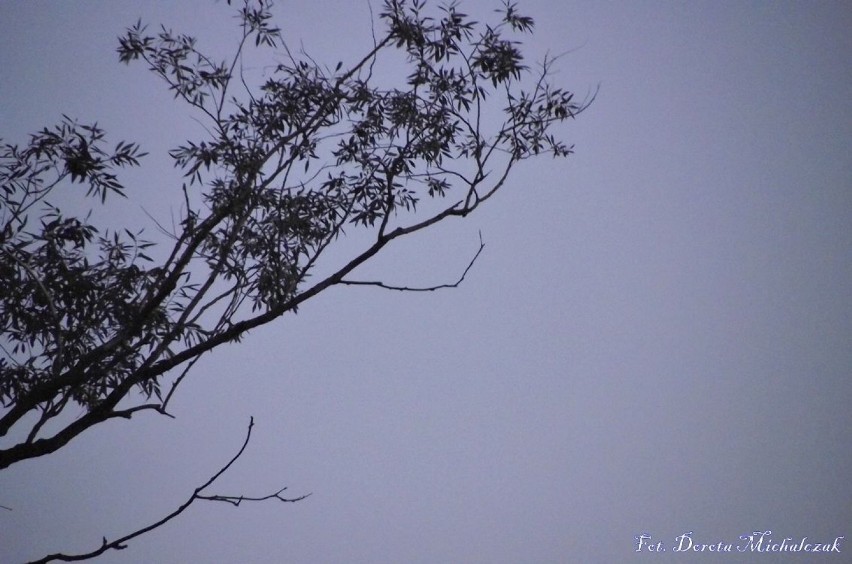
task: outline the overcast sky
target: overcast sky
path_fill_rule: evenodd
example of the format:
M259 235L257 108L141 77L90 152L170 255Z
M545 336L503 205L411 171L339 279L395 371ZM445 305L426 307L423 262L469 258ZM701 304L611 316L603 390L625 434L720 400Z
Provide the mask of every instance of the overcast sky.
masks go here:
M740 562L812 562L806 554L674 554L675 537L691 531L694 543L742 543L739 535L768 530L776 540L840 541L841 551L819 561L848 562L852 553L852 206L852 10L846 2L616 2L523 0L519 7L538 21L531 53L571 51L562 59L558 81L582 97L601 87L595 104L563 133L577 151L569 160L544 159L519 167L504 191L478 213L393 248L361 276L410 285L454 281L484 237L486 249L460 289L405 295L366 288L335 288L284 319L202 359L172 406L176 421L152 415L102 425L53 455L13 466L0 476L0 530L0 562L15 562L57 551L84 551L154 521L177 506L240 447L250 415L257 422L252 444L215 492L261 495L286 485L292 495L314 494L298 504L200 505L101 562L485 563ZM233 7L210 1L5 1L0 1L0 137L23 144L28 133L57 122L63 114L102 125L112 140L137 139L150 154L141 173L128 176L130 200L109 204L112 218L156 232L142 208L164 216L180 206L179 180L165 152L203 130L142 65L119 65L115 38L138 18L199 36L200 46L224 57L234 40ZM366 1L279 1L275 11L287 41L329 64L356 60L370 44L370 14ZM669 548L662 555L635 551L642 532ZM463 10L485 20L496 1L464 1Z

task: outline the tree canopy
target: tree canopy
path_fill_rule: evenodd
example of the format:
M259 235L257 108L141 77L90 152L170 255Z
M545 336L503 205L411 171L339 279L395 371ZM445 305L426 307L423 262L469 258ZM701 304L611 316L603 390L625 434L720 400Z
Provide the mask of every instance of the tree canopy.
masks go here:
M147 66L206 127L206 137L184 141L168 152L185 179L173 192L180 220L155 243L164 260L154 260L154 242L144 233L95 225L90 216L75 214L51 204L51 197L77 183L95 205L108 205L112 198L133 196L119 178L122 168L140 166L146 153L135 142L110 143L101 127L63 115L59 124L37 131L24 145L4 144L0 148L0 322L2 330L0 365L0 437L13 432L22 439L0 450L0 468L57 451L94 425L148 411L169 415L169 402L201 356L279 318L333 285L366 285L410 291L457 285L461 281L428 288L354 279L354 271L392 243L452 218L468 216L503 188L518 162L541 156L567 157L572 151L553 126L577 116L590 102L550 83L554 58L527 63L521 40L535 29L533 20L507 1L489 23L473 21L456 3L428 7L420 0L384 0L372 49L350 63L320 64L305 53L292 51L274 23L268 0L238 1L241 37L228 61L207 56L193 37L136 22L119 38L118 61ZM371 242L331 272L314 277L317 265L338 240L355 230L369 234ZM245 76L240 61L249 48L283 54L283 60L260 84ZM392 55L405 61L405 82L388 88L376 80L380 67Z

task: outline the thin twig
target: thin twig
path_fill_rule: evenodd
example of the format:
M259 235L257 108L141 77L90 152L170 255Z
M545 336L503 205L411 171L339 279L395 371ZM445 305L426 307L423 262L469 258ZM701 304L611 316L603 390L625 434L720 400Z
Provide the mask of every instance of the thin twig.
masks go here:
M435 291L441 289L456 288L461 284L479 256L484 248L484 244L482 240L481 231L480 233L480 245L478 250L463 272L461 276L456 282L427 287L418 287L398 286L386 284L380 281L370 281L342 280L338 283L345 285L375 286L383 289L408 292L420 292Z
M286 488L282 488L273 494L261 497L229 496L214 495L210 496L201 495L203 491L210 486L236 462L242 455L249 443L254 422L252 416L249 423L245 439L240 449L227 463L200 486L196 488L191 496L182 505L172 512L154 523L115 540L109 541L104 537L101 547L88 553L72 555L60 553L52 554L29 564L41 564L53 561L79 561L94 558L110 550L122 550L127 548L126 542L163 525L182 513L197 500L222 501L237 506L243 501L263 501L271 499L277 499L284 502L295 502L306 498L309 494L292 499L284 498L280 495Z

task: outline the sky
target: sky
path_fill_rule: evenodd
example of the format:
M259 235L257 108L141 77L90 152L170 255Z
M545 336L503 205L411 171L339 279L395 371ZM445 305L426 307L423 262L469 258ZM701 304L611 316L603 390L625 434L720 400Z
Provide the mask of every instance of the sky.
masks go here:
M519 167L503 191L475 214L399 244L358 274L396 284L421 285L455 281L484 238L485 250L460 288L416 295L353 287L331 289L284 318L201 360L171 406L176 420L152 415L101 425L53 455L15 465L0 474L0 534L0 562L17 562L55 552L87 551L169 513L238 450L253 415L255 429L247 452L214 489L216 493L262 495L287 485L290 495L313 494L297 504L196 504L175 521L101 558L101 562L413 563L812 562L809 554L736 552L741 536L770 530L776 542L834 542L842 549L820 561L844 563L852 552L852 168L852 34L852 9L843 2L617 2L522 0L518 6L538 22L529 53L564 52L556 80L582 97L600 88L593 106L562 131L577 152L566 160L541 159ZM200 46L224 57L236 36L231 6L211 1L16 2L0 0L0 137L16 143L65 114L102 125L112 140L137 139L150 154L141 171L127 175L128 200L108 202L110 219L157 233L146 212L164 219L181 205L180 180L165 152L202 130L144 66L118 64L116 37L137 19L198 35ZM287 41L329 64L357 58L370 44L370 12L366 1L279 1L274 11ZM734 545L734 553L675 552L680 543ZM480 0L462 2L463 10L483 20L498 3ZM67 206L82 205L70 191ZM646 550L660 541L665 553Z

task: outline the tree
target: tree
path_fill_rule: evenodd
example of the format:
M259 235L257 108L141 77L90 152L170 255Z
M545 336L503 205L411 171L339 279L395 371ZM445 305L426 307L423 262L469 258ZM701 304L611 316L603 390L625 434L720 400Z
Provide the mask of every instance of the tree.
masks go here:
M207 127L208 137L183 143L169 153L186 178L178 194L182 214L175 229L160 228L168 240L162 261L151 258L153 244L141 233L100 228L49 203L51 193L78 183L103 206L109 198L126 195L118 174L123 167L138 166L144 154L136 143L121 141L110 148L100 127L63 116L61 123L32 135L25 147L7 143L0 150L2 212L0 238L0 318L4 356L0 358L0 436L21 436L19 441L0 450L0 468L55 452L97 424L147 411L168 415L169 402L201 356L285 315L333 285L365 285L401 291L424 291L456 286L463 280L427 288L353 279L353 272L396 240L423 231L453 217L466 217L502 189L517 163L538 156L567 157L573 150L553 133L555 125L579 114L590 104L549 83L554 58L547 57L532 69L525 64L518 37L532 32L534 22L506 1L492 25L476 23L454 3L428 10L422 0L385 0L378 18L385 28L369 51L352 63L324 67L304 53L293 53L273 23L269 0L243 0L238 10L242 37L228 61L213 60L199 49L195 38L162 28L153 33L139 21L119 38L118 55L122 63L144 62ZM243 449L174 513L159 522L84 555L51 555L43 561L80 559L123 547L125 541L169 521L198 498L239 504L250 498L203 494L204 490L241 455L250 437L251 423ZM312 278L321 260L348 230L369 234L370 243L328 274ZM239 65L246 49L277 49L287 57L263 83L254 86ZM379 87L374 79L375 66L394 57L404 60L409 74L398 88ZM278 493L261 498L289 501Z

